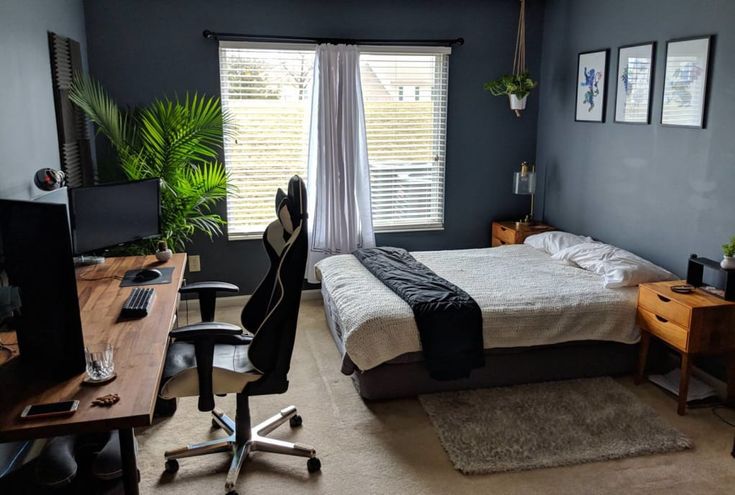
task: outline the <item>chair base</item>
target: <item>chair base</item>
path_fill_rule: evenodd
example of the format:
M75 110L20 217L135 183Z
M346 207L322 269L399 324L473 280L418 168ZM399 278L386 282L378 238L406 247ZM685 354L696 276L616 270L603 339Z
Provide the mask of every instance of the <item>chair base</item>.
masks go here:
M245 460L251 452L267 452L308 458L307 467L310 473L320 470L321 464L312 446L269 438L266 436L287 421L294 427L301 425L301 417L297 415L297 410L295 406L288 406L273 416L245 432L239 431L234 421L217 408L212 410L213 418L213 426L221 427L228 435L227 437L195 444L190 444L181 448L165 452L166 466L166 471L173 472L178 470L178 459L223 452L231 452L233 456L225 484L225 489L228 494L235 494L235 487L239 473ZM240 429L249 425L249 409L241 419L241 407L238 407L238 423Z

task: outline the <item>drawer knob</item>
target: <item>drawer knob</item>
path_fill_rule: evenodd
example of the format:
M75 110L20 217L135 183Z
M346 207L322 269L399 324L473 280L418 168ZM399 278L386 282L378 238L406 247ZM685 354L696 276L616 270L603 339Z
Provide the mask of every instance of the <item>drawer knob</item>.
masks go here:
M658 315L655 315L657 320L663 323L668 323L668 320Z
M506 241L500 240L499 239L500 244L501 244L505 245L506 243Z
M505 232L507 230L506 228L501 226L501 228L500 226L501 231Z
M666 297L659 294L657 294L658 297L662 302L667 303L671 301L670 299Z

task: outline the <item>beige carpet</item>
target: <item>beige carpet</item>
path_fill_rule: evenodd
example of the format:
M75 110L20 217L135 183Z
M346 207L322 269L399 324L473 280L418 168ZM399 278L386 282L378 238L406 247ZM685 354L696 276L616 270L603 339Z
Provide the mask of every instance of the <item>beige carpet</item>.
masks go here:
M670 453L694 447L689 439L660 418L653 409L641 401L632 393L609 377L592 378L448 392L422 395L418 398L435 426L442 444L455 467L464 474L483 474L565 466L652 454Z
M721 422L707 409L694 410L684 417L676 416L676 402L649 383L636 388L628 378L618 380L667 421L692 439L696 446L695 450L573 466L502 474L467 476L455 470L443 449L430 421L416 398L368 404L360 399L348 378L339 373L339 356L326 326L320 300L307 300L303 305L290 377L291 386L288 392L280 396L254 398L251 402L254 422L271 415L285 405L296 404L304 418L304 427L293 432L286 426L276 433L282 438L315 445L323 464L322 473L309 476L303 459L256 453L246 465L237 486L241 494L332 494L336 495L367 494L602 494L731 494L735 488L735 460L729 455L733 439L733 430ZM168 448L209 438L209 415L197 412L195 399L181 400L177 415L137 432L140 446L141 492L147 494L208 495L222 493L229 458L224 454L182 460L180 470L173 479L163 473L163 452ZM238 322L240 308L218 312L219 320ZM218 399L218 406L234 415L234 396Z

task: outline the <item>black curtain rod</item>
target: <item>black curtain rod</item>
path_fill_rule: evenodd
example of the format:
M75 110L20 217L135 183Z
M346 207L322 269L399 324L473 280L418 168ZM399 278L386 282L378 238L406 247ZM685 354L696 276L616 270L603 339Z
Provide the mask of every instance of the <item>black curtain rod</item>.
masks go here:
M317 38L293 36L255 35L232 33L215 32L208 30L203 30L203 38L219 41L287 42L289 43L344 44L380 45L393 46L441 46L464 45L464 38L448 39L361 39L339 38Z

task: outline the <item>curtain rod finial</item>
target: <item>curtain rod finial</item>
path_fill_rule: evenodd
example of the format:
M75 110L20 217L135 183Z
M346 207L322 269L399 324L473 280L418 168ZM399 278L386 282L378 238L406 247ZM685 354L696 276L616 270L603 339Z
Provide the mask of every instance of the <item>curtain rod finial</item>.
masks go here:
M205 29L202 33L203 37L207 39L211 39L215 37L214 36L215 33L210 30Z
M461 38L457 38L456 43L461 46L464 45L465 39L460 37Z

